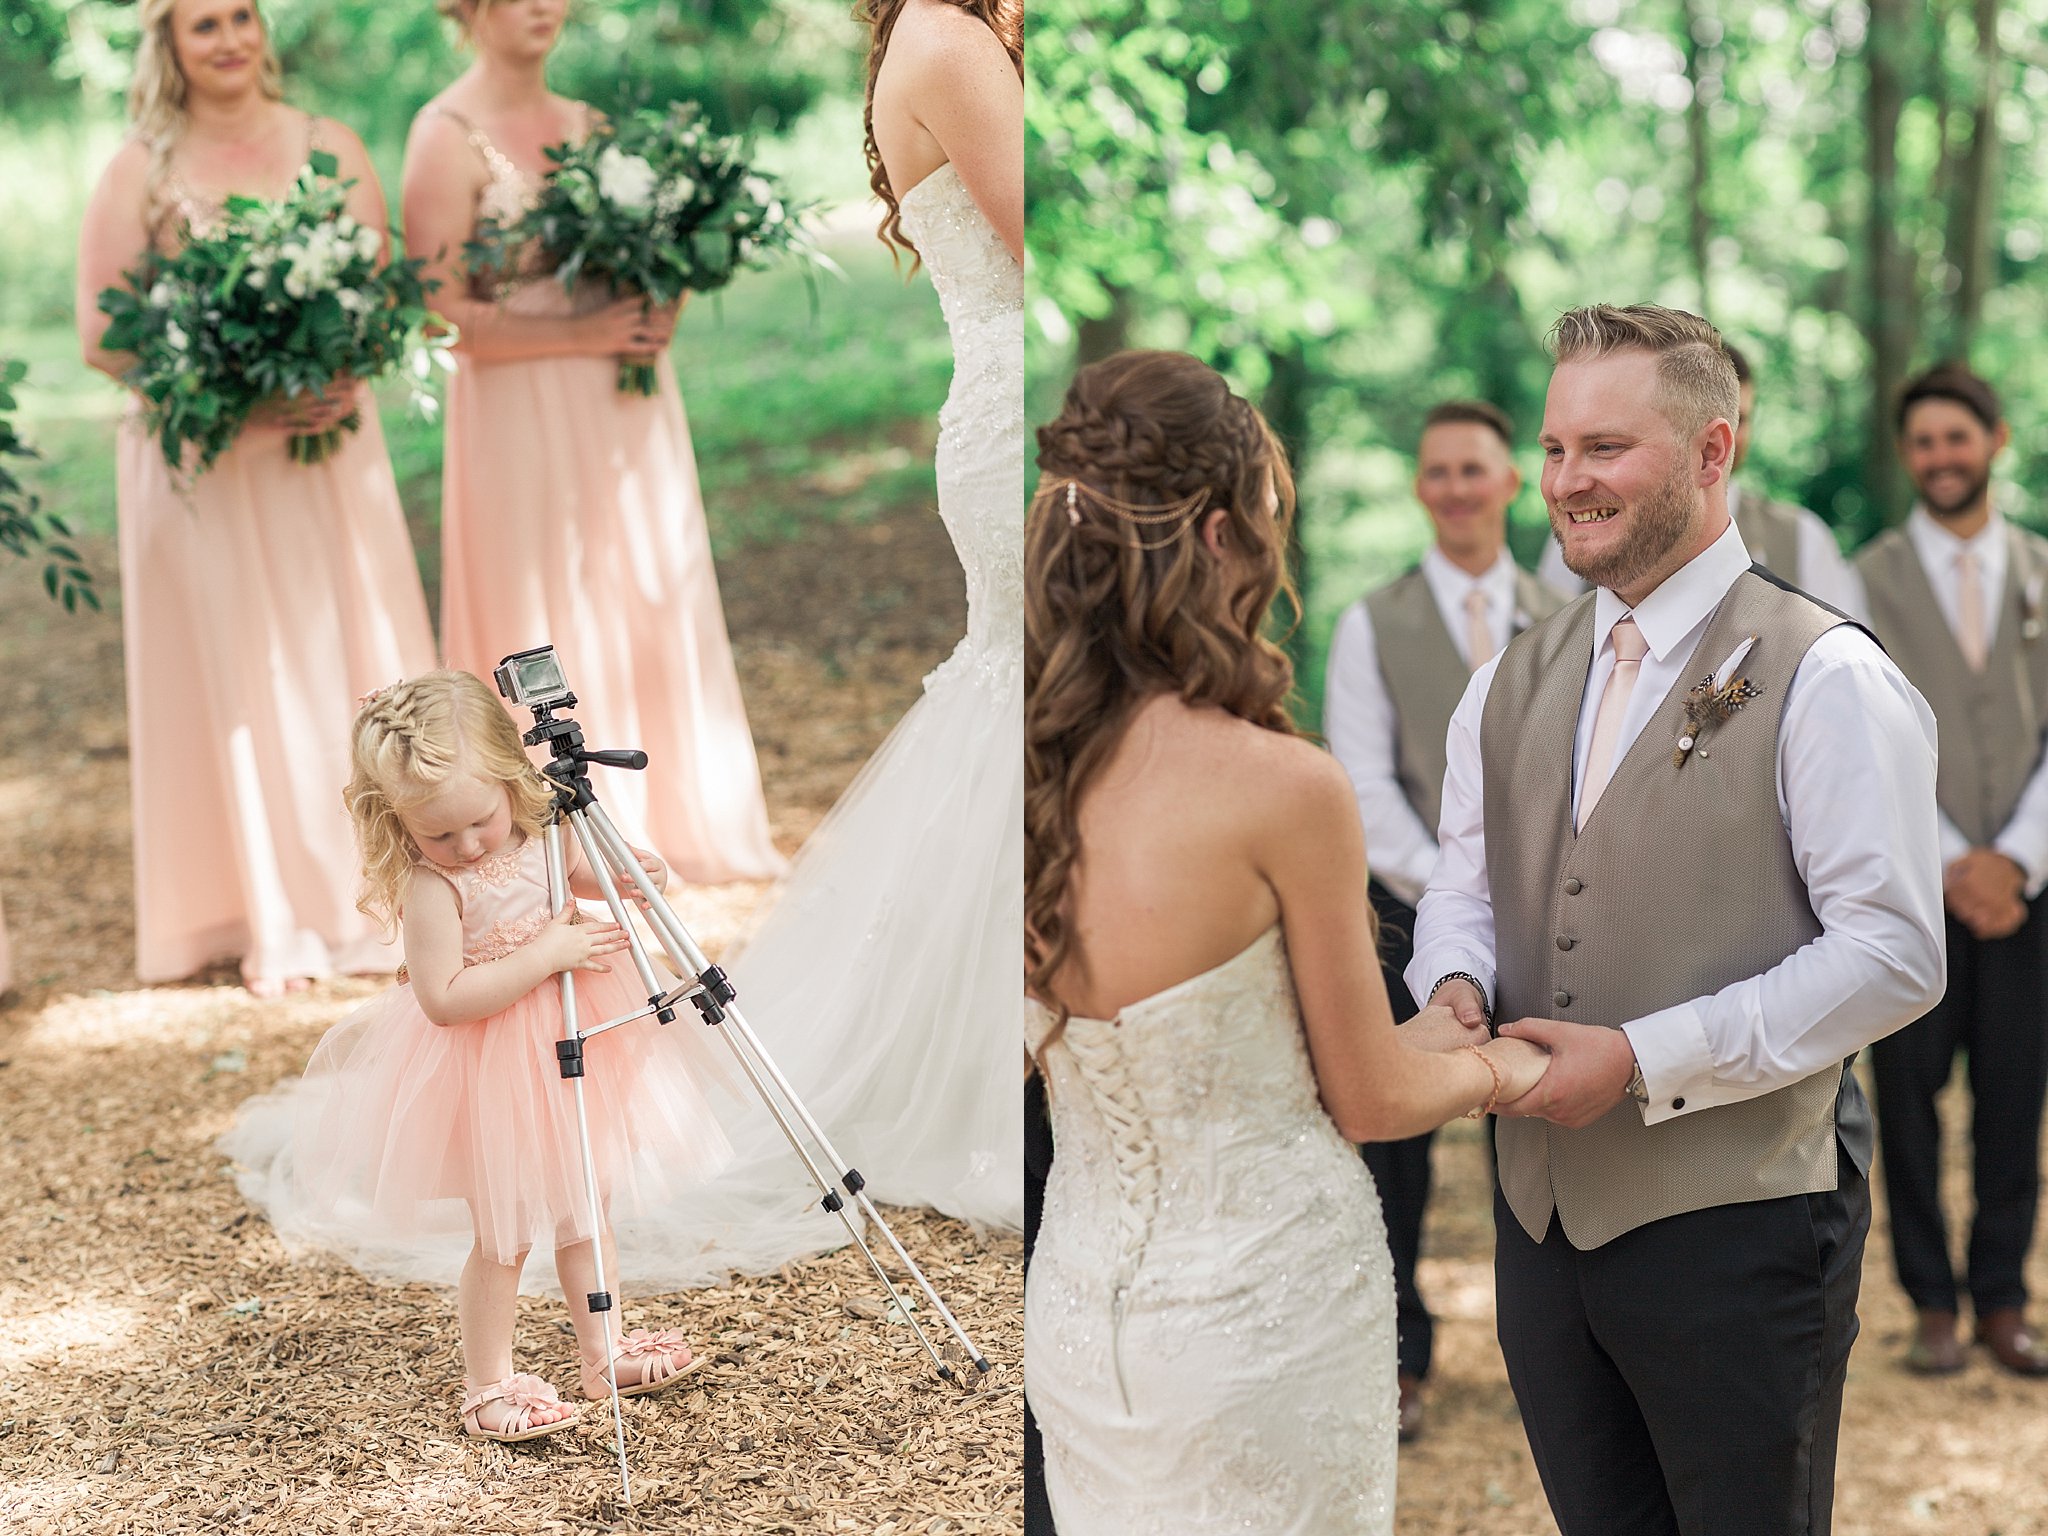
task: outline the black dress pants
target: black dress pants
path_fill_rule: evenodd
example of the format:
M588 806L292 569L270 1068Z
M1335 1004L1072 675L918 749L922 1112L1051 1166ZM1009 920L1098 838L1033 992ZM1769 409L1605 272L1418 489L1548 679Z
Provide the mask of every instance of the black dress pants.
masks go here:
M1950 1077L1958 1050L1965 1055L1972 1102L1972 1170L1976 1210L1968 1238L1967 1285L1975 1312L2025 1305L2024 1263L2034 1235L2041 1180L2038 1152L2048 1068L2048 894L2031 902L2028 919L2015 934L2000 940L1980 941L1952 917L1947 921L1948 985L1945 996L1928 1015L1872 1046L1877 1115L1896 1269L1901 1286L1917 1308L1957 1311L1959 1289L1940 1200L1940 1129L1935 1100Z
M1360 1150L1379 1192L1395 1274L1397 1311L1397 1361L1400 1372L1421 1379L1429 1375L1433 1344L1433 1320L1417 1290L1416 1271L1423 1225L1431 1189L1431 1153L1435 1131L1397 1141L1364 1144ZM1401 975L1412 955L1416 912L1375 881L1369 883L1369 895L1381 927L1379 947L1382 968L1396 1024L1411 1018L1420 1010Z
M1542 1242L1533 1242L1496 1192L1496 1286L1500 1343L1530 1445L1561 1536L1825 1536L1830 1531L1837 1435L1870 1209L1867 1182L1844 1151L1835 1191L1711 1208L1658 1220L1586 1252L1573 1249L1554 1217Z
M1025 1195L1024 1260L1026 1274L1042 1217L1045 1188L1053 1157L1053 1141L1043 1081L1035 1072L1025 1081L1024 1144ZM1024 1524L1025 1536L1053 1536L1054 1530L1044 1478L1044 1455L1041 1435L1031 1410L1027 1393L1024 1406L1024 1443L1023 1464L1025 1491Z

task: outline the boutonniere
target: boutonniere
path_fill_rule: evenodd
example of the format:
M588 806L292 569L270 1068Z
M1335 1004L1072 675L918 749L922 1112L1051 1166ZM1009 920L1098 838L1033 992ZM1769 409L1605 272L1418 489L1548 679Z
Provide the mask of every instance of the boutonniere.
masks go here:
M2036 573L2023 586L2021 592L2021 621L2020 634L2023 641L2031 642L2040 639L2044 632L2044 589L2044 585L2048 585L2048 578Z
M1763 691L1744 677L1735 676L1736 669L1749 653L1758 638L1752 635L1745 639L1714 673L1701 679L1689 692L1684 703L1684 719L1673 756L1674 768L1681 768L1708 730L1730 718L1752 700L1760 696ZM1702 747L1701 757L1709 755Z

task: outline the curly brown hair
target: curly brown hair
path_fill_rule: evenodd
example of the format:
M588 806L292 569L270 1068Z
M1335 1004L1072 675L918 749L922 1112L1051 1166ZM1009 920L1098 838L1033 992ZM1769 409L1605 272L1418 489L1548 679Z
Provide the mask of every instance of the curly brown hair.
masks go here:
M1125 351L1088 366L1074 377L1058 417L1037 432L1042 477L1027 518L1025 550L1025 973L1028 987L1067 1019L1052 979L1077 953L1069 918L1069 889L1079 853L1078 807L1143 702L1161 693L1216 706L1267 730L1295 733L1285 702L1293 683L1291 662L1263 630L1274 600L1284 593L1299 614L1284 555L1295 492L1285 450L1261 414L1203 362L1180 352ZM1212 556L1198 526L1221 509L1230 547L1244 556L1226 563Z
M899 202L885 172L874 134L873 112L876 83L894 25L911 0L856 0L854 18L870 29L871 44L867 59L863 115L864 149L871 187L886 209L877 230L878 239L894 253L907 252L913 259L912 272L922 260L914 245L901 231ZM1023 71L1023 0L939 0L972 15L989 27L1004 47L1021 78Z

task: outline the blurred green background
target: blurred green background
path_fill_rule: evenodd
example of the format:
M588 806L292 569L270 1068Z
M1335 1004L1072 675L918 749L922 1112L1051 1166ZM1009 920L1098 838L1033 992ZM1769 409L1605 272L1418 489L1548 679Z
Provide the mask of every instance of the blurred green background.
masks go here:
M819 278L815 306L802 273L786 268L743 277L722 294L689 305L672 351L691 423L716 550L792 538L821 519L861 519L934 500L929 447L951 366L944 326L929 281L907 277L872 236L880 205L870 202L860 145L866 35L843 0L622 0L576 6L549 67L552 88L614 112L682 97L699 101L720 130L749 134L763 166L781 175L797 199L823 204L824 243L848 279ZM44 455L25 472L46 503L87 533L113 530L112 439L123 391L79 362L72 315L76 234L91 187L121 138L136 7L97 0L5 0L0 6L0 357L25 358L31 371L20 397L20 430ZM468 64L453 27L425 0L272 0L263 7L284 65L287 100L346 122L367 141L395 217L404 138L415 110ZM431 598L437 580L440 429L408 415L392 390L383 420ZM118 590L109 568L97 584L111 602Z
M1429 532L1409 489L1416 429L1427 406L1450 395L1491 398L1516 420L1527 487L1512 513L1511 543L1529 565L1549 534L1535 485L1548 324L1576 303L1656 301L1704 313L1750 355L1760 395L1748 481L1820 512L1852 548L1908 509L1891 445L1890 404L1907 373L1942 357L1964 357L2003 392L2015 439L2001 463L2001 506L2038 527L2048 515L2048 267L2047 0L1371 0L1035 0L1028 58L1031 421L1049 417L1075 364L1128 344L1185 348L1214 363L1268 412L1304 470L1298 556L1308 616L1296 640L1309 723L1318 718L1323 651L1340 609L1420 556Z

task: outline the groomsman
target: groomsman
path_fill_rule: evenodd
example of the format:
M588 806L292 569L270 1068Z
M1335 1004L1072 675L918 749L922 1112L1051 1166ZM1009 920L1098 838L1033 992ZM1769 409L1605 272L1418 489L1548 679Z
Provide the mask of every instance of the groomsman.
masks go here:
M1568 563L1595 588L1519 637L1475 674L1449 725L1439 861L1419 912L1410 990L1552 1051L1546 1076L1497 1123L1496 1295L1500 1344L1540 1476L1563 1536L1809 1536L1830 1530L1840 1409L1869 1220L1870 1115L1848 1064L1860 1048L1926 1012L1942 989L1941 871L1936 836L1935 722L1923 699L1866 632L1755 566L1726 509L1738 383L1713 327L1679 310L1598 305L1559 320L1542 434L1544 498Z
M1472 672L1528 624L1555 611L1564 600L1516 566L1506 547L1506 515L1523 482L1512 460L1512 426L1506 414L1489 403L1456 401L1438 405L1424 418L1414 488L1436 535L1420 565L1346 609L1335 630L1326 675L1324 730L1332 750L1349 773L1360 808L1371 875L1369 895L1381 923L1381 960L1397 1023L1418 1012L1401 974L1411 954L1415 911L1437 854L1436 834L1446 727ZM1430 1371L1434 1324L1416 1286L1415 1271L1430 1188L1432 1132L1404 1141L1368 1144L1361 1150L1381 1196L1396 1275L1401 1435L1410 1441L1422 1431L1422 1385Z
M1748 361L1739 349L1723 342L1738 381L1739 410L1727 494L1728 511L1755 563L1851 617L1863 618L1861 588L1830 527L1813 511L1770 499L1754 487L1735 480L1747 459L1752 436L1756 391ZM1538 566L1542 579L1561 593L1576 594L1585 590L1588 584L1566 567L1561 546L1552 543Z
M1942 1002L1922 1020L1876 1045L1872 1061L1898 1280L1918 1310L1917 1336L1905 1363L1924 1374L1948 1373L1965 1364L1956 1326L1959 1294L1939 1192L1940 1127L1935 1104L1960 1050L1968 1063L1976 1211L1970 1230L1966 1278L1978 1339L2005 1368L2026 1376L2048 1375L2048 1344L2026 1327L2024 1266L2035 1228L2040 1185L2039 1142L2048 1073L2048 940L2041 893L2048 880L2048 645L2043 639L2048 542L2003 520L1990 491L1992 465L2010 437L1995 390L1964 367L1936 366L1907 385L1897 414L1901 457L1920 497L1903 526L1874 539L1858 559L1874 629L1934 710L1940 728L1939 822L1947 913L1948 987Z

